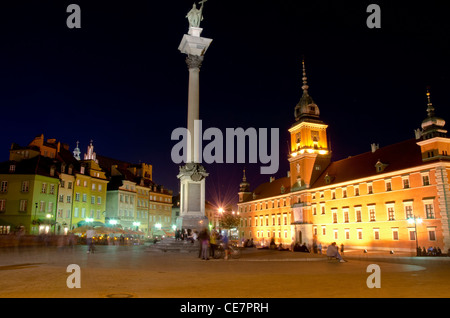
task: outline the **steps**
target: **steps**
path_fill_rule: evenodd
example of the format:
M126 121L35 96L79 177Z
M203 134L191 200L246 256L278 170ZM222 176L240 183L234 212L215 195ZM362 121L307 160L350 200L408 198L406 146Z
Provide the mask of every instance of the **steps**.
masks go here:
M198 240L193 243L189 241L183 240L185 241L178 240L178 241L173 238L165 238L155 244L152 244L147 247L146 251L151 252L164 252L187 253L191 253L195 252L198 253L200 248Z

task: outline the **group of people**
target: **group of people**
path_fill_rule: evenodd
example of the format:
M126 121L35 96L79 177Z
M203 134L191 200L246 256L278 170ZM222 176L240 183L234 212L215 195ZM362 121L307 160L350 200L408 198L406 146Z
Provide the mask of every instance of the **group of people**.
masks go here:
M204 260L209 260L209 256L210 257L214 258L215 251L218 245L222 243L225 253L225 260L229 259L228 258L229 250L229 239L226 231L221 232L214 229L209 233L205 227L198 235L198 240L200 243L199 259L200 258Z
M440 248L438 247L432 247L430 246L427 250L424 246L422 249L419 247L417 249L417 255L420 256L442 256L442 252ZM450 250L449 248L449 254L447 255L450 255Z

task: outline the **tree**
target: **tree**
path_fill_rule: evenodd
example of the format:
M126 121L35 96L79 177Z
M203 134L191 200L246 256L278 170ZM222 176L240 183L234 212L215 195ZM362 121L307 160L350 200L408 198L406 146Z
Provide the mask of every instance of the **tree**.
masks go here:
M233 212L223 212L223 213L219 221L219 226L224 229L227 229L236 228L240 226L241 218L239 215Z

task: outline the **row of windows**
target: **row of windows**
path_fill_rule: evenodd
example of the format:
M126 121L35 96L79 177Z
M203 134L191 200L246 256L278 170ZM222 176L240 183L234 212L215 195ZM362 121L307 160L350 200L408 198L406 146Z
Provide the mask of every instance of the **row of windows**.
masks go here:
M82 202L87 202L87 194L85 193L83 193L81 197L82 197ZM77 192L75 195L75 201L79 202L80 200L80 193ZM101 204L102 202L102 198L103 197L99 196L97 198L97 204ZM95 196L91 196L91 204L95 204ZM70 196L67 196L68 204L70 201ZM60 199L59 197L60 202L64 202L62 201L61 200L61 196L63 196L64 195L60 195Z
M421 173L422 181L422 186L426 186L430 185L429 173ZM406 189L410 188L410 183L409 176L402 176L402 189ZM385 179L385 191L392 191L392 179ZM360 185L353 185L353 196L360 196ZM373 183L371 182L366 183L367 189L367 194L374 194L373 187ZM320 191L312 194L312 199L320 198L324 198L324 191ZM348 198L348 193L347 188L341 188L341 194L340 198ZM336 188L331 190L331 199L337 199L336 194Z
M276 208L282 207L286 207L288 203L289 206L290 204L290 198L282 198L284 199L280 199L262 202L256 203L252 205L249 205L239 207L239 212L250 212L252 211L252 207L253 205L253 211L257 211L260 210L273 208L278 207Z
M395 241L399 241L399 228L391 228L391 233L390 237L385 237L381 238L380 232L380 228L374 228L371 230L365 230L365 234L363 229L359 228L356 231L356 240L363 240L366 235L371 235L370 239L377 240L385 239L390 239ZM337 229L333 229L333 239L336 240L342 239L347 240L353 239L350 229L344 229L343 237L339 236L342 234L342 230L340 231ZM436 241L436 228L434 227L427 228L428 236L429 241ZM408 228L408 239L412 241L416 241L416 233L414 228ZM321 226L321 234L325 237L327 234L327 230L326 226ZM318 226L313 226L313 234L318 237Z
M51 202L40 201L38 206L39 208L39 212L47 212L52 213L53 211L54 204L55 203ZM19 207L19 212L26 212L28 207L28 200L24 199L23 200L19 200L19 204L18 209ZM6 199L0 199L0 212L5 212L6 210Z
M291 223L290 220L290 213L288 214L286 213L282 215L280 214L275 215L273 213L269 219L269 215L261 216L254 216L252 219L251 217L247 218L242 218L241 221L241 226L247 227L247 226L251 227L252 226L265 226L288 225Z
M435 219L435 214L433 200L423 200L425 215L426 219ZM414 218L413 201L411 200L409 201L403 201L403 210L405 219ZM376 204L371 204L366 206L367 212L367 220L371 222L377 221ZM385 205L387 220L392 221L396 220L395 203L389 203ZM354 222L362 222L362 207L358 206L353 208L354 210ZM350 213L349 208L342 208L342 222L347 223L351 222L350 217ZM337 208L331 208L332 218L332 223L338 223L339 213ZM312 211L313 216L318 214L317 206L313 204ZM321 215L325 215L325 205L321 203L320 209Z

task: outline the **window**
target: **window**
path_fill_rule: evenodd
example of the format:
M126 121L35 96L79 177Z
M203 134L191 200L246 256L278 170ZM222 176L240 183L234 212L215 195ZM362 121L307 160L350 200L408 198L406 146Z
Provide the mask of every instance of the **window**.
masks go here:
M102 199L99 195L97 198L97 204L101 204L102 200Z
M369 215L369 219L371 222L375 222L376 220L375 205L370 205L372 206L368 206Z
M354 188L354 194L355 196L359 196L359 188L360 187L356 186Z
M79 186L80 186L81 182L81 180L79 179L76 180L76 185Z
M88 194L84 193L82 195L82 202L87 202L87 195Z
M367 190L368 194L373 194L373 187L372 183L368 183L367 186Z
M348 209L344 209L343 213L344 219L344 223L349 223L349 213Z
M393 228L392 231L392 239L395 240L399 240L398 229L399 228Z
M358 240L362 240L363 238L363 234L362 229L357 229L357 238Z
M69 195L68 194L66 200L67 198L66 202L68 203L71 203L71 196Z
M57 217L60 218L64 217L63 216L63 209L58 209L57 213Z
M333 223L337 223L338 222L337 219L337 209L332 209L332 217Z
M79 217L79 208L77 207L75 207L74 212L74 217Z
M10 164L9 171L10 172L15 172L15 169L16 167L13 163L11 166Z
M5 212L6 208L6 199L1 199L0 202L0 210L1 212Z
M347 191L348 190L344 189L342 191L342 197L345 198L347 197Z
M336 229L333 230L334 235L334 239L337 240L338 238L338 230Z
M350 230L348 229L344 229L345 235L345 239L348 240L350 239Z
M54 184L50 184L50 187L49 194L54 194L55 192L55 185Z
M423 186L425 186L430 185L429 176L429 174L427 173L422 173L422 180Z
M87 187L87 182L85 179L83 182L83 186L86 187Z
M321 204L321 214L324 215L325 213L325 205L323 204Z
M356 222L362 222L361 207L355 207L355 212Z
M284 225L287 225L287 215L285 214L283 215Z
M392 189L392 187L391 180L389 179L385 181L386 189L386 191L391 191Z
M391 221L395 220L395 216L394 205L391 204L387 206L388 218L389 221Z
M314 204L313 207L313 215L317 215L317 208Z
M325 237L326 233L326 227L324 226L322 226L322 235L324 235Z
M75 201L80 201L80 193L76 193L75 197Z
M313 235L317 236L318 235L317 226L313 226Z
M429 219L434 219L435 216L434 215L433 203L429 201L424 201L425 205L426 218Z
M27 201L29 200L20 200L20 204L19 209L20 212L26 212L27 210Z
M415 229L413 228L408 228L409 238L410 241L414 241L416 240Z
M92 188L91 186L92 190L96 190L96 184L94 183L92 183Z
M61 194L59 196L59 202L64 202L64 196L65 195Z
M100 183L98 186L98 191L102 191L102 186Z
M336 195L335 190L332 190L331 193L331 197L332 199L336 199Z
M91 204L95 204L95 196L91 196Z
M53 212L53 202L49 202L48 205L48 212L51 212L49 213Z
M378 228L374 228L373 231L374 236L374 240L379 240L380 238L379 230Z
M40 206L39 211L41 212L45 212L45 202L44 201L40 201Z
M29 181L22 181L21 190L21 192L26 193L29 191Z
M86 216L86 208L82 208L81 213L81 218L85 218Z
M41 189L41 193L46 193L47 191L47 184L46 183L42 183Z
M428 237L430 241L434 241L436 240L436 236L435 227L428 227L427 229L428 233Z
M403 177L402 182L403 180L403 188L406 189L410 188L409 181L409 177Z

